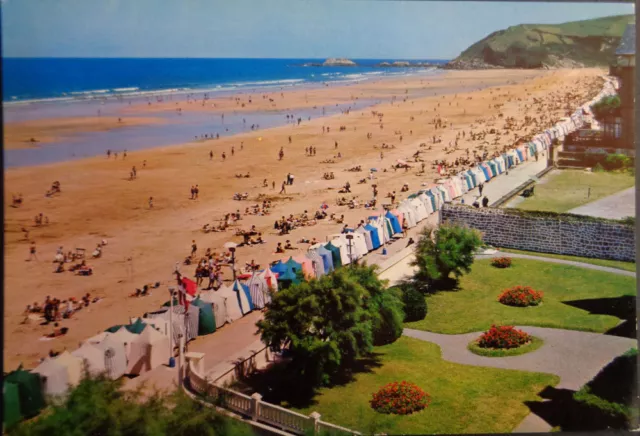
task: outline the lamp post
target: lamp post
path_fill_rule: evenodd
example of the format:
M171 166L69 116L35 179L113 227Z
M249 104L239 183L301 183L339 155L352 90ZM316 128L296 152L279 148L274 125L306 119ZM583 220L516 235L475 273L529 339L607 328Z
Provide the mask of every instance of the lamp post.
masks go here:
M351 234L346 234L346 239L348 240L349 254L350 264L353 265L352 246L353 235Z
M232 255L231 261L232 265L232 274L233 280L235 283L236 278L235 261L235 254L236 248L234 247L229 247L229 249Z
M169 287L170 299L170 306L169 329L169 349L170 347L169 360L170 358L169 366L172 367L172 362L175 366L174 352L173 341L173 331L172 327L173 321L172 317L173 313L173 302L175 290L175 287Z

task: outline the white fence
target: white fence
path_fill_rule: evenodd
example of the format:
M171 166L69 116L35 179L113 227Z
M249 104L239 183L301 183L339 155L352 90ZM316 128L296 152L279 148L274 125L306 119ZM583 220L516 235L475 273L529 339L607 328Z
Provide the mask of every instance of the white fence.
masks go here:
M295 434L303 434L312 430L314 434L330 434L361 435L358 432L319 420L321 415L315 412L308 416L262 401L261 395L256 393L250 396L225 388L207 380L196 370L196 366L193 361L189 361L186 367L189 386L193 391L212 401L215 405L249 418L253 421L268 425Z

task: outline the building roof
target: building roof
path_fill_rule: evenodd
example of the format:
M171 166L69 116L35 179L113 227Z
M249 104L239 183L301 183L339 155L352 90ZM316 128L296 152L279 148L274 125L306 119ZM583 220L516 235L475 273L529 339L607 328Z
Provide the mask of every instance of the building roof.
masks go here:
M618 55L635 55L636 49L636 30L635 23L627 25L618 47L615 54Z

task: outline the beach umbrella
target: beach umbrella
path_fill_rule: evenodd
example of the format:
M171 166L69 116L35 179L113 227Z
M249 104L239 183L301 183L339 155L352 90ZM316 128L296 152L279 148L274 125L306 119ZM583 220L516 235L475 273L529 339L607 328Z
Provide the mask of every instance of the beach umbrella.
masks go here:
M228 249L231 248L235 248L239 245L233 242L228 242L224 244L224 247Z

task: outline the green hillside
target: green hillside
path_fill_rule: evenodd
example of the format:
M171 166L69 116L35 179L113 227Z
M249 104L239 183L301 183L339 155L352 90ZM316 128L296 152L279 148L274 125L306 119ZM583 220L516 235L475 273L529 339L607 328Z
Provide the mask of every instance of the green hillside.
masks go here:
M523 24L495 32L467 48L460 56L448 64L446 68L463 69L500 67L511 68L582 67L609 65L614 58L614 53L628 23L634 22L634 15L622 15L581 21L569 22L557 25Z

